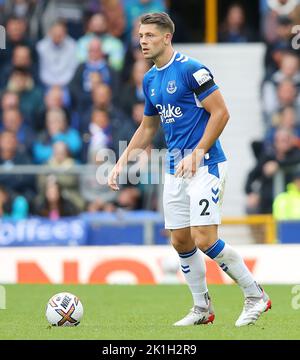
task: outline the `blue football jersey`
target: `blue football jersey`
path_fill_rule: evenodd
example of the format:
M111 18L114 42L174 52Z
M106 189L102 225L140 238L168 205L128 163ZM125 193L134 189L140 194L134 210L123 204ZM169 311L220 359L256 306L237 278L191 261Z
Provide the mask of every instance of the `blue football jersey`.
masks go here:
M210 115L202 106L201 102L218 88L209 69L196 60L179 53L175 52L171 60L164 66L160 68L153 66L144 76L143 86L145 97L145 104L144 115L149 116L160 115L161 123L164 130L165 138L168 149L166 160L166 171L173 174L178 163L182 158L195 149L203 135L209 119ZM211 165L227 160L218 139L205 155L203 165Z

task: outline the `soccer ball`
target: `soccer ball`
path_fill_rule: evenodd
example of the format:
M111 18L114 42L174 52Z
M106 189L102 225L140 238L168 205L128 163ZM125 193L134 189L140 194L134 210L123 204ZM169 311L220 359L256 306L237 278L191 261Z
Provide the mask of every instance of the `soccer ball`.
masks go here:
M79 298L72 294L67 292L62 292L64 293L59 293L50 298L47 304L46 311L46 317L49 323L53 326L78 326L83 315L83 308L82 304L79 299Z

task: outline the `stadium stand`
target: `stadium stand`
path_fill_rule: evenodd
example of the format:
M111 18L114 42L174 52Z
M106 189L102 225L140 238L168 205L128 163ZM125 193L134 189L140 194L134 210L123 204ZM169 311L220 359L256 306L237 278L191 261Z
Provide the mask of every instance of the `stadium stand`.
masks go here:
M141 83L144 74L151 65L144 60L139 49L137 36L138 16L146 11L166 10L175 15L183 39L192 32L180 16L178 3L159 0L143 1L62 1L50 0L35 3L11 1L2 3L2 20L6 27L6 50L1 52L0 62L1 78L0 82L1 100L0 118L1 146L1 167L0 174L3 202L8 204L7 218L20 198L26 203L22 217L41 215L52 218L44 207L47 202L47 184L52 184L52 192L58 194L64 206L57 206L55 217L83 213L113 213L122 209L161 212L161 185L123 185L119 195L113 194L97 182L92 173L86 172L80 166L99 166L96 155L98 149L119 152L119 141L128 142L139 124L144 100ZM261 34L257 33L246 10L248 5L227 1L219 28L219 41L225 44L208 47L204 45L178 45L178 50L198 58L212 68L219 84L223 88L231 113L232 120L223 137L225 148L231 161L231 172L224 201L224 215L231 227L236 223L232 216L241 217L242 234L245 243L254 241L246 230L249 223L242 218L246 214L271 214L273 198L283 190L292 177L295 166L300 163L299 150L300 83L299 54L291 45L291 28L299 20L299 6L282 8L274 1L261 1ZM290 147L276 155L276 142L290 133ZM27 173L7 171L11 165L32 164ZM159 131L152 147L161 149L165 147L163 136ZM143 179L149 178L148 164L144 163ZM45 171L34 167L35 164L46 164ZM265 43L248 44L263 38ZM65 173L76 168L75 172Z

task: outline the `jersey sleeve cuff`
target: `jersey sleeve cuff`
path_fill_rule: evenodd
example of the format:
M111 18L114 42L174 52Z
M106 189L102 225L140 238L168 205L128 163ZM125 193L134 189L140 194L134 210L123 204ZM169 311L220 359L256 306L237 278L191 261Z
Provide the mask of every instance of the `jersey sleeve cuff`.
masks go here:
M215 84L215 85L203 93L199 94L198 97L199 100L202 101L211 94L215 91L219 89L218 85Z

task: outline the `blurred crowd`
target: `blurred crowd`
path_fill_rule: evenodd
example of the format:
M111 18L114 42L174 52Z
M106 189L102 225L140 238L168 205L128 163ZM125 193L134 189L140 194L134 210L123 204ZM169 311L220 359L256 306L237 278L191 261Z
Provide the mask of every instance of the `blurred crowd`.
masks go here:
M44 175L14 174L8 171L15 165L44 164L54 169L66 170L77 164L97 165L96 154L100 149L112 149L119 156L119 141L129 141L142 120L144 101L142 86L143 75L152 65L143 58L140 50L138 35L138 19L141 14L152 11L168 11L171 1L157 0L0 0L0 23L6 26L6 50L0 53L0 163L5 171L0 173L0 215L15 219L24 218L30 214L45 216L54 219L64 216L75 215L82 211L114 211L119 208L134 210L144 208L156 210L158 206L157 195L151 186L123 186L120 192L114 193L98 183L94 173L69 174L60 170L60 174ZM248 176L246 187L248 213L271 213L273 204L273 180L278 171L300 163L300 90L299 50L292 49L293 26L300 23L300 4L298 0L261 0L261 31L249 25L245 8L233 0L219 28L219 42L241 43L262 40L266 42L265 75L261 90L265 134L263 138L253 142L252 147L257 163ZM165 147L161 129L153 141L153 148L161 149ZM285 182L289 182L293 175L288 173ZM148 164L143 164L147 176Z
M0 113L0 163L5 171L0 174L0 215L16 219L25 217L29 214L45 216L54 219L64 216L75 215L82 211L113 211L120 208L133 210L143 208L153 209L157 207L155 194L144 186L123 186L119 193L109 191L107 187L98 183L94 171L90 173L70 174L66 171L75 164L100 164L96 160L96 152L102 149L113 149L118 158L120 141L129 141L142 120L144 100L142 85L143 75L152 65L144 60L139 47L138 30L138 18L142 13L150 11L166 11L164 0L102 0L80 1L76 0L60 1L18 0L0 1L1 14L6 30L6 49L0 53L0 90L1 94ZM48 175L14 174L9 172L13 165L23 165L44 164L53 169L67 170ZM155 149L166 147L161 131L154 140Z
M267 0L262 2L262 37L266 44L265 67L265 74L261 88L261 96L264 127L263 137L252 142L252 148L256 163L248 175L245 187L247 198L247 214L269 214L273 212L277 219L299 219L300 197L299 171L300 161L300 51L293 40L295 36L294 25L300 25L300 2L296 0ZM287 192L277 196L278 188L282 191L287 186ZM294 200L298 201L297 206Z

